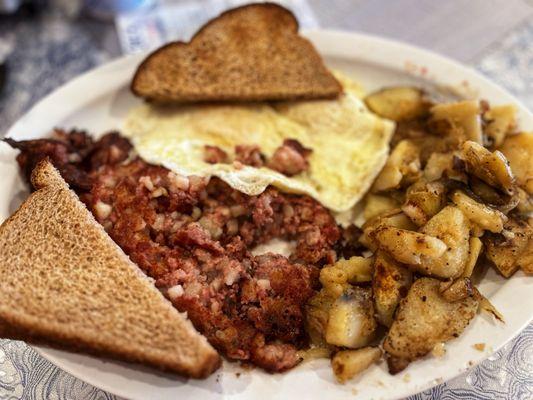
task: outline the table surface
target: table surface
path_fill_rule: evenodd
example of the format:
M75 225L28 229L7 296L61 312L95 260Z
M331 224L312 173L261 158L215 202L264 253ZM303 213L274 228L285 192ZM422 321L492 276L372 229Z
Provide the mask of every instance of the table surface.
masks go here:
M454 0L446 2L437 2L430 0L398 0L394 2L383 0L308 0L313 19L320 27L368 32L409 42L442 53L472 66L513 93L527 105L533 107L533 2L520 0ZM8 73L5 87L0 94L0 135L39 99L73 77L120 55L121 49L114 24L85 18L70 20L52 12L31 18L12 18L0 17L0 43L12 43L14 49L8 60ZM442 398L495 399L525 400L533 398L533 324L530 324L519 336L481 364L457 378L409 398L415 400ZM21 342L0 339L0 399L116 399L116 397L71 376L38 355L32 348Z

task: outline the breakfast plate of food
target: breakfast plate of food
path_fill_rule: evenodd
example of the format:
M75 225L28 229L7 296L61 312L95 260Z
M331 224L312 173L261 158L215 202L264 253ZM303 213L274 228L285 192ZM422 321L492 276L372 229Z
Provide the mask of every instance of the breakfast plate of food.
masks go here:
M457 376L496 351L524 328L533 318L533 219L533 116L519 101L472 70L433 53L390 40L360 34L322 30L299 32L297 20L287 8L262 2L227 11L200 28L189 42L172 42L151 53L121 58L76 78L46 97L9 129L0 147L0 248L0 337L25 340L46 358L73 375L106 391L131 399L164 399L193 396L209 399L322 397L400 399Z

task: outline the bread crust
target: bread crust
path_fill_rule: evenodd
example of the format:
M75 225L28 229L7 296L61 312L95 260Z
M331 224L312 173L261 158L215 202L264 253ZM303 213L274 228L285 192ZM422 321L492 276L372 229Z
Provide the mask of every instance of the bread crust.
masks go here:
M222 362L220 356L216 353L207 353L205 362L193 368L172 364L159 360L155 365L152 357L148 356L146 357L135 351L131 351L118 349L111 344L105 348L95 348L93 343L89 343L78 340L54 331L48 332L43 332L41 328L30 324L26 326L15 320L10 322L10 318L0 318L0 338L22 341L30 344L58 349L80 354L86 354L97 357L132 363L141 364L164 372L176 374L186 377L198 379L205 379L220 367Z
M153 284L110 238L64 181L48 160L42 160L33 171L32 182L36 190L0 227L0 336L72 351L139 363L188 377L205 378L221 365L221 358L204 337L194 330L191 323L166 300Z
M168 43L150 53L141 63L137 69L131 82L130 89L137 96L142 97L151 102L160 103L186 103L209 102L239 102L262 101L322 99L329 99L337 97L342 91L342 86L326 68L322 59L308 40L298 35L298 22L294 15L287 9L277 4L271 3L253 3L226 11L206 23L193 35L189 42L177 41ZM183 88L181 93L175 88L176 92L164 97L142 89L142 82L154 67L154 60L170 51L175 52L183 52L194 49L195 45L210 31L232 19L244 17L248 12L256 12L262 14L271 21L277 21L289 34L290 39L298 44L298 48L302 49L301 56L296 62L291 64L290 68L297 70L302 66L307 67L311 65L313 70L312 74L307 73L304 83L289 88L292 82L282 82L283 78L280 74L269 77L278 87L265 88L258 84L256 90L249 90L243 93L243 88L251 83L243 80L234 82L232 87L214 92L202 87L194 93L188 93ZM217 70L221 65L212 65L209 72L213 75L223 73L223 69ZM261 60L267 65L265 69L270 70L277 65L274 61L271 65L269 60ZM258 65L241 65L242 70L253 68L261 69ZM285 49L276 49L282 54ZM242 31L241 35L246 37L246 32ZM264 37L268 36L268 32L264 32ZM186 77L194 81L194 77ZM278 22L283 19L283 25ZM239 57L239 53L232 56ZM202 82L197 82L200 87Z

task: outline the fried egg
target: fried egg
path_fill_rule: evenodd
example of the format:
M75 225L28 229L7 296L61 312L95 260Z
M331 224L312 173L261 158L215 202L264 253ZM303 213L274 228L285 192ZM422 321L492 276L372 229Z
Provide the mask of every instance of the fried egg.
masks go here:
M361 99L362 91L358 85L344 76L336 75L344 89L344 93L336 100L302 101L293 102L213 105L198 105L163 107L145 104L130 110L125 122L123 132L132 142L139 156L149 163L163 166L179 174L207 177L216 176L234 188L248 195L259 195L271 184L283 191L309 195L334 212L347 212L362 198L385 163L388 153L390 140L394 130L394 123L379 117L368 110ZM258 145L262 153L269 158L285 139L295 139L313 151L309 157L309 169L299 174L289 177L266 167L239 166L232 163L210 164L204 161L204 145L218 146L232 157L236 145Z

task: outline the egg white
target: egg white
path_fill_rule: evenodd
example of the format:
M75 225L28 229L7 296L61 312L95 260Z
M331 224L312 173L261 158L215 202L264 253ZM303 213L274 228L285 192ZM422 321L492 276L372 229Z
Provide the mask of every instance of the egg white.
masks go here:
M389 142L394 130L394 123L379 117L369 111L361 99L362 92L359 86L349 79L337 74L345 93L335 100L287 102L271 104L258 104L201 105L162 107L146 104L131 110L126 119L123 132L132 142L140 157L149 163L161 165L179 174L218 177L235 189L249 195L258 195L271 184L284 191L307 194L334 212L344 212L352 208L366 192L386 161ZM246 166L237 169L233 164L210 164L203 161L205 144L218 146L233 157L236 144L256 144L268 158L285 139L295 139L313 150L309 159L310 169L291 178L265 167L257 168Z

